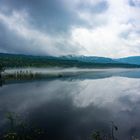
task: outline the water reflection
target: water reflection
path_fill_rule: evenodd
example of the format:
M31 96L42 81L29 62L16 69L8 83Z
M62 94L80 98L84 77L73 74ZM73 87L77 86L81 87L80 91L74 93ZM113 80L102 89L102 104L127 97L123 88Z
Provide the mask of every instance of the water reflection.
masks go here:
M79 80L92 79L90 80L97 79L102 79L116 76L119 77L136 78L140 79L140 69L63 69L65 70L59 69L55 69L51 71L51 69L33 69L32 72L34 73L28 75L27 70L28 69L23 69L20 76L22 77L16 77L16 72L19 73L20 69L14 69L10 70L7 70L4 74L10 73L14 74L8 78L0 78L1 85L6 84L22 83L29 82L45 80L50 80L59 79L68 81ZM37 74L37 76L35 75L31 78L31 76L32 74ZM27 75L25 74L27 73Z
M57 79L45 81L37 81L29 83L16 84L8 85L4 85L0 90L0 128L1 130L5 127L6 123L4 116L5 113L10 111L15 112L24 116L27 121L32 125L33 124L42 128L46 131L46 137L51 140L61 139L62 140L83 140L88 139L92 131L95 130L105 131L106 133L110 133L110 122L112 121L116 123L120 130L116 134L119 140L129 139L134 135L140 138L140 120L139 122L140 114L140 78L133 78L119 77L115 75L110 77L90 79L84 78L82 80L78 79L79 80L74 79L68 80L64 78ZM137 75L136 73L131 71L131 77ZM123 74L126 75L126 73Z

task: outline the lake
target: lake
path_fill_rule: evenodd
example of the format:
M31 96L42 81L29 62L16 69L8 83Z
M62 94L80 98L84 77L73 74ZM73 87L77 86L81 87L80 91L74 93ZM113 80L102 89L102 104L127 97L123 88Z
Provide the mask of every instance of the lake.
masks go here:
M0 87L0 132L2 133L8 129L8 121L4 114L9 112L13 112L19 115L23 120L27 122L29 126L34 126L37 128L41 128L44 132L42 140L44 139L51 140L87 140L91 139L91 135L94 131L98 131L105 135L111 133L112 129L112 124L118 127L118 131L114 130L114 136L120 140L131 140L133 136L140 138L140 69L102 69L104 70L82 71L67 71L72 73L76 72L76 74L71 76L67 76L59 78L52 78L39 80L19 81L7 82Z

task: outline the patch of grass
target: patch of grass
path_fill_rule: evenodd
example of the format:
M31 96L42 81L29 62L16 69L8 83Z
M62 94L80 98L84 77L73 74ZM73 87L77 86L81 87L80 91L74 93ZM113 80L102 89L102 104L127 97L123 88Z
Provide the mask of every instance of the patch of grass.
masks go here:
M33 128L29 126L26 122L21 119L20 119L18 115L12 112L10 112L6 114L6 116L9 126L9 128L6 133L5 131L4 134L3 133L0 139L5 140L38 140L42 139L44 132L42 129L37 128Z

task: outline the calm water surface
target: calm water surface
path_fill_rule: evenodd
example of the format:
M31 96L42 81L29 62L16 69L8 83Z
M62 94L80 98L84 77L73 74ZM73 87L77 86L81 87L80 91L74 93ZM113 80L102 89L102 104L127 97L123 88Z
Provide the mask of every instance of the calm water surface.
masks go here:
M111 120L117 125L119 130L115 133L116 137L120 140L130 140L131 136L135 136L140 138L140 69L135 70L109 71L104 72L92 73L75 77L52 79L47 80L18 83L6 84L0 87L0 132L7 128L6 127L7 122L4 115L8 112L14 112L21 115L29 124L33 124L38 127L43 128L46 132L46 136L48 140L88 140L91 134L94 130L98 130L109 134L110 130Z

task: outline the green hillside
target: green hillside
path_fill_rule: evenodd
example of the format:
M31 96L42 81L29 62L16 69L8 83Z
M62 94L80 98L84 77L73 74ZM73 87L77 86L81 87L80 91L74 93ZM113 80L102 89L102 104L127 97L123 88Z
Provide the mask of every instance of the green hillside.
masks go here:
M89 62L85 62L78 60L71 59L67 59L67 56L65 59L61 57L43 56L38 56L24 55L8 54L0 53L0 62L1 66L7 68L24 67L72 67L89 68L114 68L112 67L120 68L118 67L127 68L135 68L140 67L139 65L130 64L120 63L103 63Z

